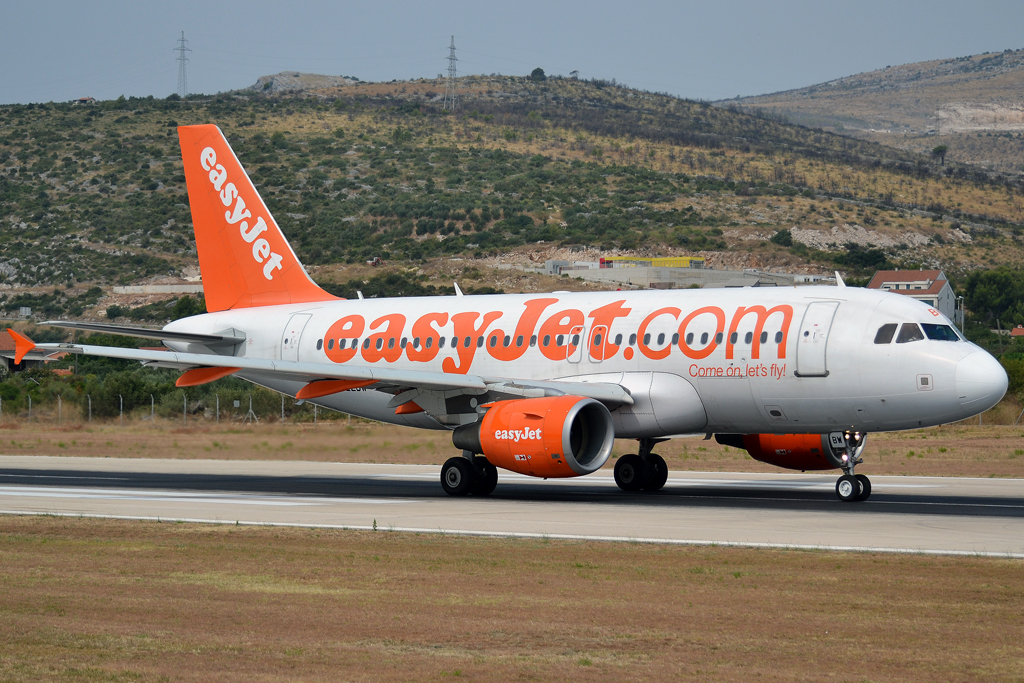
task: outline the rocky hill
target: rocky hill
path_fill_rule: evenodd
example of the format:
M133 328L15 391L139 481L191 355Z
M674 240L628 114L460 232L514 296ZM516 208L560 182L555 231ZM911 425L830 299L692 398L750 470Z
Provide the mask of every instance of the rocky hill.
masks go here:
M569 256L702 254L712 266L779 268L813 273L839 269L860 277L885 264L943 266L951 275L1021 260L1024 216L1020 177L935 158L727 109L594 80L462 77L456 111L441 110L442 81L428 80L368 84L347 78L300 78L279 92L262 86L211 97L118 100L87 105L57 104L0 106L0 288L0 309L15 311L29 291L56 311L98 306L93 287L180 278L197 264L175 126L211 122L220 125L301 257L319 280L343 283L377 271L360 264L376 256L389 262L386 272L402 271L448 287L455 276L468 287L520 290L546 286L529 276L510 276L506 266ZM282 82L279 74L260 82Z
M948 158L1010 172L1024 171L1024 49L893 66L790 91L726 101L718 104L776 113L796 123L838 132L925 154L940 143L949 147Z

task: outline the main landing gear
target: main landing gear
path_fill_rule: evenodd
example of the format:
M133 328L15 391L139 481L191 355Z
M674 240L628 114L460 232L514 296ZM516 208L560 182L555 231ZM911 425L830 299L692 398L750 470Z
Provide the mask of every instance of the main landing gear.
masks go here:
M493 492L498 480L497 468L484 457L475 455L465 450L464 455L448 459L441 468L441 485L445 492L453 496L459 496L472 495L485 496Z
M662 457L651 452L655 445L668 439L643 438L638 440L640 445L638 454L629 454L621 456L615 463L614 472L614 478L616 483L622 491L634 492L642 490L651 491L656 491L661 489L667 481L668 472L667 465Z
M836 494L842 502L859 502L867 500L871 493L871 483L867 476L854 473L855 466L863 462L860 455L863 449L865 435L858 433L845 433L844 437L845 445L845 452L841 457L843 475L836 481ZM835 433L829 437L833 438L839 433Z

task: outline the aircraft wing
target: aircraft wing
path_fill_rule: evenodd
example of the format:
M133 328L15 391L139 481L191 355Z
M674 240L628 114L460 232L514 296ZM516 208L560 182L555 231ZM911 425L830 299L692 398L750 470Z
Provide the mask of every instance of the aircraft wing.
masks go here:
M389 368L290 361L207 354L161 351L77 344L35 344L12 330L8 330L19 344L19 352L64 352L139 361L148 366L170 368L184 371L177 384L182 387L199 384L243 370L274 374L284 379L307 382L307 387L298 393L297 398L315 398L351 388L373 386L397 394L412 389L432 391L468 390L475 393L493 392L515 396L576 395L595 399L612 407L634 404L631 395L618 384L492 377Z
M203 334L173 331L136 326L119 325L103 323L94 323L56 320L58 321L47 321L40 324L66 329L90 331L122 336L159 340L166 340L198 343L209 347L224 346L232 346L246 342L246 338L243 333L240 337L234 330L228 330L220 334Z

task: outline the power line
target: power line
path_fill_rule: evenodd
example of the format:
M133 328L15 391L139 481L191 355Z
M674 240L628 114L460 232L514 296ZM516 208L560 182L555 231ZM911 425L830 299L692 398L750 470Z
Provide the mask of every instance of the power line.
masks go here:
M174 50L180 53L177 59L179 63L178 81L177 92L180 98L185 98L188 94L186 70L186 65L189 60L185 53L192 50L186 47L187 40L184 37L184 32L182 31L179 41L179 47Z
M449 63L445 94L443 106L444 109L454 112L456 108L456 63L458 60L456 56L456 48L454 42L454 35L451 40L449 57L447 59Z

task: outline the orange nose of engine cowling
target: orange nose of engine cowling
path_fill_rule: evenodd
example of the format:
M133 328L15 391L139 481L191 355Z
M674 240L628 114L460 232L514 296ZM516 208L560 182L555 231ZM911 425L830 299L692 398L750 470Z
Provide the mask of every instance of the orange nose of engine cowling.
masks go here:
M603 405L591 399L575 396L559 396L505 401L493 404L480 422L479 442L484 455L495 466L528 475L548 478L580 476L594 471L602 466L610 454L614 436L610 416Z

